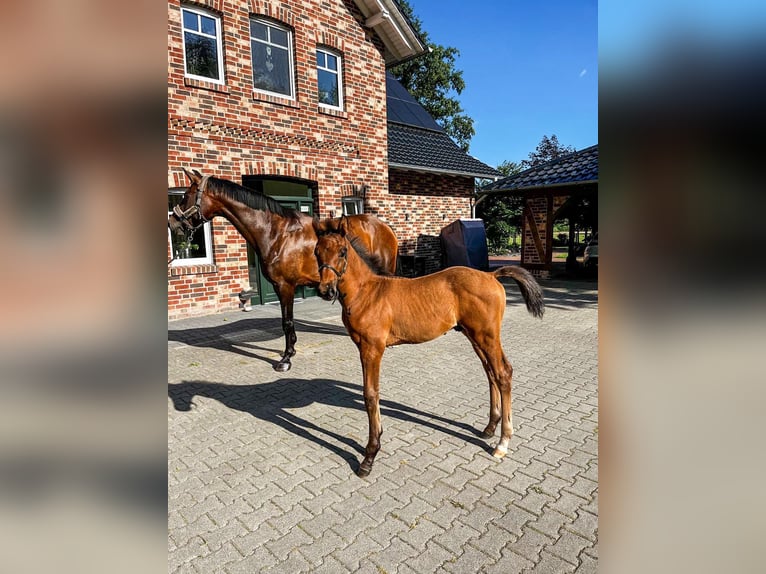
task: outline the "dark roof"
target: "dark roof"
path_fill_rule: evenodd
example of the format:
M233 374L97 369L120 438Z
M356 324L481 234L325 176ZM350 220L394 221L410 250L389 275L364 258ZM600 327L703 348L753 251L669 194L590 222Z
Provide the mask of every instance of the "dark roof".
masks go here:
M386 73L386 80L387 110L387 121L443 132L443 129L415 99L400 82L395 79L390 73Z
M397 80L391 74L386 73L388 128L388 150L390 167L473 177L492 178L500 176L500 172L469 155L457 146L444 130Z
M589 147L566 155L540 165L529 168L519 173L497 181L482 187L481 192L512 190L520 190L571 184L580 184L598 182L598 144Z

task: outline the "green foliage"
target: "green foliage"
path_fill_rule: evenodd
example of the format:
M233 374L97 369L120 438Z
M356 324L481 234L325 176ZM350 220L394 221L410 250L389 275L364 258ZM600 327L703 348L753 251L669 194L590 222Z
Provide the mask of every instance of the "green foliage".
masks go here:
M506 177L516 174L523 170L521 164L509 160L505 160L498 165L496 169Z
M554 133L550 138L545 134L534 152L530 152L527 160L522 160L521 165L523 169L525 169L539 165L576 151L574 147L570 146L564 146L560 144L556 135Z
M493 253L502 253L507 251L510 245L511 236L514 232L518 235L521 223L523 203L522 197L506 195L490 195L477 205L477 217L484 219L485 229L489 250Z
M427 34L422 27L422 23L414 14L412 8L406 0L398 0L398 4L426 45L430 48L429 52L419 57L392 67L390 71L414 97L445 130L461 149L468 151L470 140L475 133L473 119L465 114L459 102L452 94L460 95L465 87L462 72L454 67L459 51L453 47L447 47L430 42Z
M510 245L511 237L515 232L518 236L521 223L522 203L520 198L503 195L491 195L486 197L477 205L476 216L484 220L489 251L493 253L506 253ZM499 164L496 169L506 177L519 173L522 169L519 163L507 160ZM484 180L481 185L486 184L488 180Z

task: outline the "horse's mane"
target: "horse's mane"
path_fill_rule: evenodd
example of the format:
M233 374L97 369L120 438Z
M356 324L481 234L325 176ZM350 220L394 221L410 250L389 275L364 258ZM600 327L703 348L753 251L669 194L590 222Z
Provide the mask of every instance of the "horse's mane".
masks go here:
M347 238L352 247L363 261L376 275L387 276L392 276L386 267L380 256L374 253L370 253L362 243L359 237L353 237L347 236Z
M227 180L213 177L209 177L206 190L210 191L213 194L223 195L235 201L242 203L251 208L257 210L268 211L280 216L290 218L297 218L297 210L284 207L277 201L270 197L262 193Z

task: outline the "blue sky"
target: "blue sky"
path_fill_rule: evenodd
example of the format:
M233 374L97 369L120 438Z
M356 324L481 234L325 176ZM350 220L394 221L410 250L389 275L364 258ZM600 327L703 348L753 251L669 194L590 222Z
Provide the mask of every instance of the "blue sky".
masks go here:
M462 71L467 87L458 97L465 112L474 119L475 134L468 152L493 167L505 160L522 161L533 151L544 135L557 135L560 143L582 149L598 142L598 53L598 10L596 0L484 0L473 2L450 0L409 0L431 42L456 48L461 52L455 66Z

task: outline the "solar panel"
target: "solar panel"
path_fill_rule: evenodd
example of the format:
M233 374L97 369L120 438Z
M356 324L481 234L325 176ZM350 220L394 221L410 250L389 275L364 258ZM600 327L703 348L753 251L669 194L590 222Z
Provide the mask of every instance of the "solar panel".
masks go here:
M399 123L432 130L443 131L443 130L428 113L403 86L400 82L387 72L386 79L388 121Z

